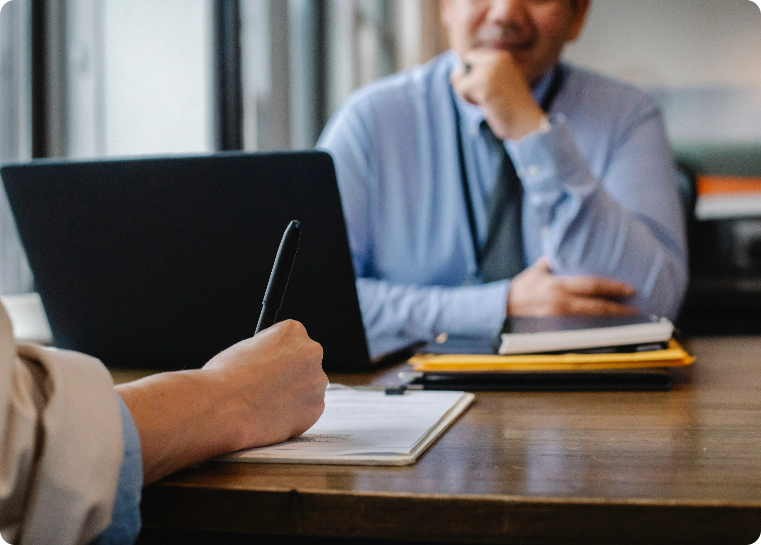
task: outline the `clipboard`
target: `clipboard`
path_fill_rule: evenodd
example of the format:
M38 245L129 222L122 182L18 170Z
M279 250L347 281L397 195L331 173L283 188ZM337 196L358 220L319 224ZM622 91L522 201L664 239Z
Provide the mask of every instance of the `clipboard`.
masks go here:
M402 466L412 464L465 412L475 399L474 394L463 392L431 392L407 391L397 395L390 395L381 390L353 388L331 383L326 391L325 410L316 424L302 435L278 444L244 450L217 458L218 461L261 463L281 463Z

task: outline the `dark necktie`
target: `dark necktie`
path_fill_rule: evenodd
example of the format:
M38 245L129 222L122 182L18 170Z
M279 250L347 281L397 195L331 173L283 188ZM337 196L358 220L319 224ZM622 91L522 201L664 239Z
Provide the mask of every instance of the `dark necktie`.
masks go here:
M521 224L523 188L513 163L502 142L493 133L484 121L481 130L487 140L501 154L491 197L488 204L488 235L481 257L481 272L483 280L487 282L512 278L524 269L524 256Z
M488 231L486 245L481 249L478 237L466 166L459 112L455 94L451 93L454 110L457 148L461 179L469 226L474 253L483 281L487 282L512 278L524 269L524 258L522 228L522 210L523 188L512 161L507 152L502 141L496 137L484 121L481 131L488 143L495 146L501 157L492 194L488 206ZM549 87L540 105L544 111L548 112L563 83L563 66L557 65L553 72Z

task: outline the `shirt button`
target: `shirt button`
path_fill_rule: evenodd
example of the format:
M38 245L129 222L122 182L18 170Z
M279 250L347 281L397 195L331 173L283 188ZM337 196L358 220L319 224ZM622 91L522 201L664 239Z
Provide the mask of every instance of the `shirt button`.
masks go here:
M527 167L526 171L527 175L532 177L537 175L539 171L539 167L535 165L531 165Z

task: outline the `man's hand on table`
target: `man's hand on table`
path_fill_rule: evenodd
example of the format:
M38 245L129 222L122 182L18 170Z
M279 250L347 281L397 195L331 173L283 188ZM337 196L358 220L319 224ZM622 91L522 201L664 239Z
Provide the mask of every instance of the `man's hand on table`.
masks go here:
M593 315L616 314L638 314L637 308L618 302L634 295L634 289L626 283L608 278L591 276L557 276L553 274L548 259L543 257L515 277L512 281L508 295L507 306L507 316L538 316L580 314Z

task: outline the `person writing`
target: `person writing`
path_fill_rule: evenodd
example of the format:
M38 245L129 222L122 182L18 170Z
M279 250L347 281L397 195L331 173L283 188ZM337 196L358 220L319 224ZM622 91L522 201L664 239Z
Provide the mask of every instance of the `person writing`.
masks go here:
M355 93L330 121L317 144L334 158L353 258L362 313L369 337L400 336L427 340L441 333L477 335L490 334L510 315L589 314L645 312L674 318L680 306L687 283L686 244L676 171L658 109L646 95L630 86L559 61L564 45L580 36L591 0L442 0L441 12L452 50L423 65L373 83Z
M322 347L310 339L301 323L285 320L219 353L200 369L162 373L114 388L109 372L98 360L79 353L14 343L11 324L4 309L0 305L0 534L14 545L120 544L133 543L140 529L139 505L141 488L174 471L235 450L278 442L300 435L315 423L323 411L327 378L321 367Z

